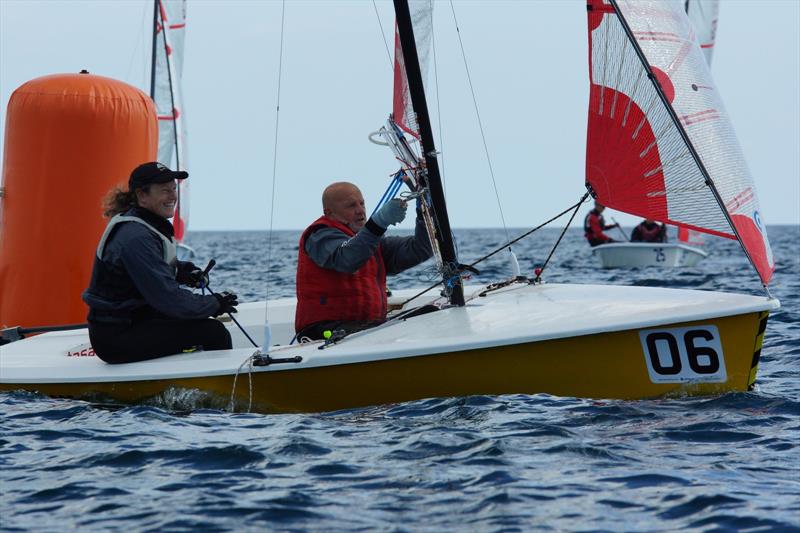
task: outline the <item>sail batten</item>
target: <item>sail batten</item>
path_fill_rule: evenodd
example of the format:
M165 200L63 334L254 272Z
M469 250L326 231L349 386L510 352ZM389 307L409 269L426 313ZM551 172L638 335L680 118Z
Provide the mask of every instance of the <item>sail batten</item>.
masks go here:
M604 205L632 214L739 240L764 283L769 281L774 265L751 176L689 20L678 2L588 0L590 58L590 98L587 143L586 179ZM617 110L606 109L609 103L626 106L622 121L615 118Z

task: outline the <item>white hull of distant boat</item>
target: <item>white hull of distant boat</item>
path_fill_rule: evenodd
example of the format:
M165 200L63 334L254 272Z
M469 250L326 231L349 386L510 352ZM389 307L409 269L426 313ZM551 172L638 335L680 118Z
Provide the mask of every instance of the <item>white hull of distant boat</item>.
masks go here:
M631 242L627 243L611 243L597 246L592 249L592 254L598 257L603 268L621 268L654 266L661 267L692 267L707 257L707 253L699 248L679 243L654 243Z
M269 316L275 343L269 356L297 361L250 367L247 360L256 352L237 329L231 327L234 350L180 354L138 363L109 365L90 353L87 330L49 333L0 346L0 390L28 390L58 396L137 402L179 390L199 390L224 402L231 395L235 377L240 370L235 395L240 405L246 405L252 397L253 409L264 412L316 412L428 398L482 394L543 393L565 396L630 399L745 391L755 382L761 344L769 312L779 307L777 300L754 296L690 290L613 286L516 283L490 292L484 287L467 287L465 307L450 307L354 334L324 348L321 341L292 345L295 299L270 301ZM264 302L241 305L239 319L254 339L263 338ZM398 290L392 301L401 302L415 292ZM414 302L443 304L443 298L422 297Z

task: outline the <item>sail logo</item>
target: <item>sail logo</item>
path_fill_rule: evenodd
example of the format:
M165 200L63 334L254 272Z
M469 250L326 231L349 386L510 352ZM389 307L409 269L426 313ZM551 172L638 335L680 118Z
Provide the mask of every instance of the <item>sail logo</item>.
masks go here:
M756 226L761 234L761 236L765 245L765 249L767 261L770 268L774 268L774 259L770 244L767 236L765 224L763 222L760 214L757 210L753 212L753 219Z

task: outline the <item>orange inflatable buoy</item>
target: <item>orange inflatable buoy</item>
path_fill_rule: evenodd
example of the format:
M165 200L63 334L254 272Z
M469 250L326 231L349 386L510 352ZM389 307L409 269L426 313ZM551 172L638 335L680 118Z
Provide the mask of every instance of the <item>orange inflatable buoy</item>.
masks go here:
M25 83L13 93L8 103L2 180L3 190L0 207L0 325L31 327L85 322L88 309L81 299L81 293L88 286L96 247L107 221L102 215L102 201L113 186L126 184L130 172L138 164L156 159L158 133L155 107L151 99L137 88L116 80L84 73L43 76Z

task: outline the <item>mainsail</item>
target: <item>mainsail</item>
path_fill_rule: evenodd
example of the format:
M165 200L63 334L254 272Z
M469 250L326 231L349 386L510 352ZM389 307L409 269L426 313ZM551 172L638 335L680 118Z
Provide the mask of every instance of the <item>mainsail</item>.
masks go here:
M182 73L186 18L186 0L154 0L153 43L151 77L151 97L156 105L159 130L158 161L177 170L187 170L186 135L186 123L183 113L183 105L180 81ZM173 221L176 241L181 242L184 238L189 216L188 187L188 180L181 180L179 184L179 192Z
M697 37L698 42L705 56L707 63L711 64L716 35L719 9L719 0L685 0L684 8L688 16L691 21Z
M753 182L731 124L682 4L678 2L588 0L590 93L586 165L586 180L604 205L629 213L740 241L764 284L768 283L775 266Z

